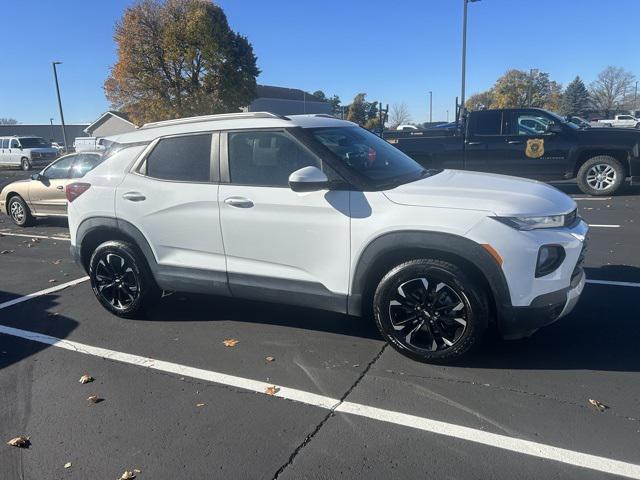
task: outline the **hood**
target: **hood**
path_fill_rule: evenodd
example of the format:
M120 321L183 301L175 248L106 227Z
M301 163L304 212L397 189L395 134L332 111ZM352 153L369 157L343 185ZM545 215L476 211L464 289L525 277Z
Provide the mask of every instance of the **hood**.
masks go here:
M487 211L502 216L529 215L547 215L568 213L576 208L576 204L570 197L559 190L544 183L510 176L453 170L445 170L440 173L424 179L402 185L390 190L383 192L392 202L405 205Z
M633 128L619 128L597 127L593 127L589 128L581 129L576 132L582 139L610 140L612 139L619 140L628 140L636 143L640 141L640 130Z
M25 150L27 149L32 152L49 153L53 153L57 154L58 150L54 147L36 147L32 148L25 148Z
M0 193L6 191L7 191L13 186L19 184L23 184L32 181L30 178L28 179L16 180L2 187L0 187Z

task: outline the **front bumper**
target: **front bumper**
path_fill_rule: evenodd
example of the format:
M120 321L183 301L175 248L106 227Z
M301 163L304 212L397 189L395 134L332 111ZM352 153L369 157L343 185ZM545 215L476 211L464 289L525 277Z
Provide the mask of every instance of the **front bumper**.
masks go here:
M571 312L577 303L586 283L586 276L581 267L577 267L577 273L573 276L570 286L565 289L545 294L535 298L529 306L521 307L512 307L506 315L503 314L500 324L500 332L505 339L516 339L528 337L540 328L552 323Z

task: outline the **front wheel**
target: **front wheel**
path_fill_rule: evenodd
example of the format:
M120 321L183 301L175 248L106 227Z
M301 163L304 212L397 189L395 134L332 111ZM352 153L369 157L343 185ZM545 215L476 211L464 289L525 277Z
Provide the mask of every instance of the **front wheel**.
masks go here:
M388 343L402 354L421 362L444 363L456 361L471 351L480 341L488 323L487 293L456 265L445 261L430 259L420 259L406 262L390 270L381 280L374 295L374 315L379 330Z
M7 206L7 210L13 222L17 225L21 227L26 227L31 225L34 223L34 219L29 208L24 200L19 196L13 196L9 201Z
M121 241L108 241L97 247L90 260L89 273L92 288L100 303L110 312L122 317L135 317L142 313L150 304L159 299L161 294L143 257L132 245Z
M589 159L579 169L577 176L577 183L579 188L583 193L596 196L604 196L613 194L622 186L625 179L625 171L623 165L616 158L606 155L600 155Z
M31 169L31 165L28 159L26 158L22 158L21 163L21 169L24 171L28 171Z

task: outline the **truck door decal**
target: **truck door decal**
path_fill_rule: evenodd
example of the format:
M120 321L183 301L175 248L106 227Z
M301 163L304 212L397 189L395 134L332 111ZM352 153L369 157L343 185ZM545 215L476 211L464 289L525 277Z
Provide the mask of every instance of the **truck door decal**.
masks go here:
M529 139L526 144L525 155L530 158L541 158L544 154L544 139Z

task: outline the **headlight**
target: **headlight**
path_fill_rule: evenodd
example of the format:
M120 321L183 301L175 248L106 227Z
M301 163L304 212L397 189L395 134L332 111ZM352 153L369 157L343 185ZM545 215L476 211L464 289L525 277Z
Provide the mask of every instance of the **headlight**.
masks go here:
M515 229L527 231L536 229L555 228L570 226L577 220L577 215L575 210L565 215L533 216L497 217L491 217Z

